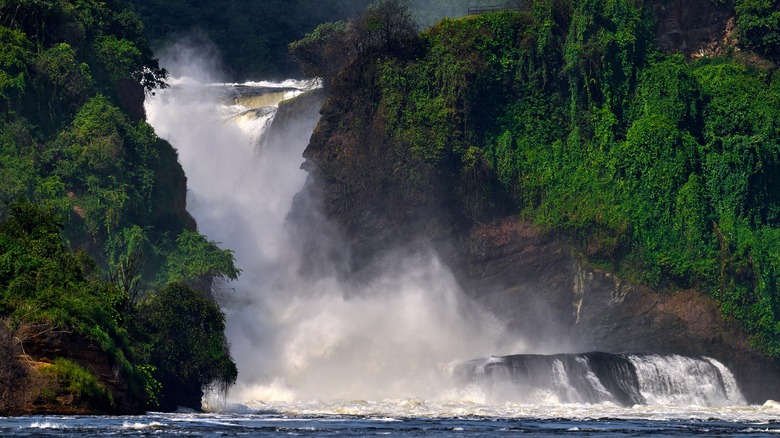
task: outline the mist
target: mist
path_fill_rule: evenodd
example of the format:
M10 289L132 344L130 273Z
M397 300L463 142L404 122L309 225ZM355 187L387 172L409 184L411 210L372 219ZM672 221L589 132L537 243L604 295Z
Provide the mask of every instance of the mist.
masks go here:
M205 51L179 42L166 52L163 61L187 60L183 65L162 65L187 77L172 77L171 86L147 101L147 117L160 136L168 140L177 150L188 180L188 209L195 218L201 233L235 252L237 266L244 271L238 281L216 285L218 299L226 315L226 335L239 370L238 383L227 398L234 403L315 399L326 400L375 400L412 397L432 398L452 390L450 375L453 365L477 356L522 350L522 344L498 345L504 327L496 318L466 297L450 271L432 250L388 254L369 275L351 279L343 267L349 248L344 248L335 226L326 222L318 211L303 212L307 225L290 229L286 220L296 195L305 185L307 174L301 170L302 153L317 122L318 112L288 111L283 121L274 108L258 112L239 104L253 99L235 99L236 87L206 82L220 76L213 59L197 59L190 56ZM313 82L289 81L282 83L254 83L240 88L262 94L273 88L284 98L291 98L317 86ZM323 257L304 257L301 241L313 242ZM271 128L275 135L262 136L270 121L282 130ZM308 208L316 209L318 202L307 202Z
M169 43L163 46L156 54L162 67L166 69L174 80L190 79L202 84L214 83L224 81L227 76L222 67L222 56L218 48L204 31L192 30L171 38Z

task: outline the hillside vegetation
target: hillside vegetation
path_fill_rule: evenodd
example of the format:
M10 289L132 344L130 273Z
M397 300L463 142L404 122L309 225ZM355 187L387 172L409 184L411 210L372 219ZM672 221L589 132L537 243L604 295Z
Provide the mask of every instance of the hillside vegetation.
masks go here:
M160 68L145 41L141 22L124 1L56 0L0 2L0 332L10 354L0 358L4 366L27 375L30 385L19 385L9 373L0 374L0 386L28 392L24 394L2 393L0 412L79 409L106 412L128 412L156 406L171 410L180 405L199 408L201 389L214 383L226 385L235 381L236 370L223 339L224 317L209 295L212 277L234 278L239 274L230 251L221 249L196 232L194 222L185 210L186 180L172 146L157 137L143 117L143 95L165 85L166 71ZM98 356L84 357L81 341L97 347ZM28 359L49 361L25 370ZM99 368L106 361L108 372Z
M362 19L342 26L343 31L311 35L290 47L301 58L311 46L341 46L353 51L341 61L346 68L331 78L332 90L323 120L307 155L336 163L323 172L337 184L343 180L343 205L352 204L359 187L374 187L379 199L391 199L396 207L441 202L473 224L515 213L575 243L592 262L629 279L660 288L698 288L718 299L723 313L738 320L751 335L753 345L772 357L780 358L780 74L777 69L780 28L780 4L776 1L716 1L718 7L731 7L736 17L736 45L722 46L721 55L686 59L682 54L662 53L656 46L654 2L639 0L593 1L548 0L535 2L527 12L501 12L440 22L418 36L407 33L403 25L373 27L372 13L399 1L383 0ZM327 56L316 68L330 72ZM328 138L329 153L318 151Z

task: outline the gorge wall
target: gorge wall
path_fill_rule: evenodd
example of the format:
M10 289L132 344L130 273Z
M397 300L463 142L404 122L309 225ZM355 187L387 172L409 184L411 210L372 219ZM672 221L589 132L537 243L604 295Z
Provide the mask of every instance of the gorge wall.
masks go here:
M658 22L657 33L657 42L660 48L667 51L676 51L684 53L688 56L712 52L723 47L733 25L733 12L724 5L718 5L709 0L701 0L689 1L676 0L672 1L656 1L654 7Z
M490 182L489 171L476 166L470 174L432 169L410 157L414 154L391 134L385 107L374 104L382 99L375 63L353 64L336 79L322 110L322 117L303 156L309 176L304 192L317 195L297 197L291 217L302 211L305 199L321 199L323 214L337 225L351 249L350 268L356 272L369 271L382 254L401 249L405 251L433 247L455 274L464 290L507 323L508 335L523 338L530 351L545 353L592 351L666 353L711 356L727 365L734 373L749 403L761 403L780 395L780 366L749 345L748 337L737 322L723 317L715 299L696 288L667 287L655 289L629 281L588 263L589 250L571 244L566 235L542 230L518 214L503 192ZM705 0L698 2L657 2L657 44L663 49L693 54L724 39L729 14ZM482 188L475 196L491 200L477 213L468 208L469 185Z

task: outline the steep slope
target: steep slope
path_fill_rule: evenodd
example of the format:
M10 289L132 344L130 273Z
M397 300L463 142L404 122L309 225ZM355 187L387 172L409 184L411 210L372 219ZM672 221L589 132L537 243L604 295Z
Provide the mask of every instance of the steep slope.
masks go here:
M325 215L338 224L352 247L352 268L358 272L395 247L435 247L470 293L508 322L515 335L537 351L641 351L712 355L734 370L750 402L761 402L778 394L777 305L774 264L777 200L775 196L778 132L765 123L777 125L780 115L768 102L777 102L779 79L770 60L756 63L741 54L691 61L658 51L657 46L692 54L720 45L731 15L715 3L703 2L697 15L680 3L624 1L599 4L551 1L538 3L530 13L501 13L440 22L402 53L380 49L358 56L334 81L321 120L304 155L310 176L306 189L321 195ZM734 113L747 123L733 124Z
M221 250L195 231L196 225L186 210L186 179L175 150L146 124L143 105L145 94L163 86L166 76L142 36L143 26L124 1L7 1L0 4L0 255L0 334L6 354L0 355L1 381L0 413L47 412L138 413L161 402L164 410L183 405L198 409L203 387L214 381L234 382L236 371L223 337L224 317L209 295L209 275L237 276L230 251ZM201 320L186 319L185 304L205 309ZM166 291L179 293L173 305L159 306ZM171 358L169 345L180 345L185 353ZM208 353L194 345L207 338L212 342ZM178 398L182 385L195 397ZM164 325L168 321L183 322L178 326ZM205 287L201 292L183 284Z

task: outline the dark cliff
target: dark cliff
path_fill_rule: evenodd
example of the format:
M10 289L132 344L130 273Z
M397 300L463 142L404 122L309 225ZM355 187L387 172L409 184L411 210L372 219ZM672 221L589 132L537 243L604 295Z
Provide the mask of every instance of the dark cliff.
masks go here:
M636 117L633 103L651 45L688 55L715 54L725 50L732 11L705 0L698 2L660 2L647 6L655 13L653 37L643 47L640 38L625 53L632 58L632 70L609 64L609 75L586 63L599 58L588 52L582 65L569 65L544 50L562 50L574 25L551 9L547 18L562 25L548 29L545 41L528 36L539 31L531 14L498 14L496 18L469 18L441 23L423 36L418 54L398 56L379 53L375 58L357 59L334 80L319 123L304 154L309 178L305 191L321 200L323 214L333 222L350 245L352 272L360 272L389 250L433 247L449 265L467 292L504 320L513 334L546 351L671 352L715 357L733 370L749 402L758 403L780 396L780 369L776 360L753 346L754 334L745 330L745 323L724 312L720 300L706 280L683 281L671 274L660 281L642 281L642 269L652 269L650 256L634 257L637 249L647 244L625 234L639 228L636 223L606 220L609 202L622 202L619 197L604 199L596 188L571 181L566 198L575 205L557 219L550 215L552 192L539 189L556 185L535 178L529 161L502 174L507 165L495 132L502 129L490 120L510 118L521 126L512 133L550 144L543 149L520 149L524 142L518 139L511 160L534 160L551 150L561 161L577 143L593 144L584 154L608 147L596 143L600 126L587 125L607 109L616 117L611 142L628 142L622 120ZM551 178L567 182L571 172L598 173L599 159L591 158L588 167L568 168L562 165ZM694 141L707 141L695 116L682 115L680 126L693 133ZM502 56L502 47L514 44L523 50L494 71L490 60ZM599 205L584 229L576 223L590 203ZM625 106L614 105L605 97L625 93ZM721 276L731 262L721 244ZM525 111L513 101L546 102ZM447 87L427 101L419 95L437 87ZM611 88L607 82L619 74L626 84ZM714 248L717 238L710 222L705 227ZM494 52L490 56L468 48L470 43ZM441 101L449 102L438 112L425 112ZM513 61L521 65L507 77L507 65ZM292 216L303 212L300 195ZM501 113L505 107L521 108L514 113ZM510 42L489 40L499 35ZM586 80L575 77L579 67ZM410 87L396 94L393 87ZM525 91L537 86L541 93ZM639 268L625 268L635 261Z
M229 362L217 378L228 384L236 379L226 346L220 351L210 350L207 355L188 347L178 363L150 357L150 349L166 335L166 327L154 327L142 320L139 306L154 299L163 285L181 281L209 288L210 283L197 281L214 272L188 269L197 263L185 259L188 251L225 259L229 278L237 275L230 252L222 251L195 231L197 225L186 210L186 177L173 147L157 136L145 120L144 101L146 94L165 86L166 71L160 68L141 32L143 27L128 1L94 2L68 1L32 2L11 0L0 4L0 51L6 59L0 66L0 185L0 409L0 413L138 413L153 405L160 394L176 400L175 388L160 388L163 373L177 373L183 363L203 368ZM190 382L196 399L172 405L199 408L201 389L213 375ZM171 315L177 306L156 306L162 321L183 320ZM224 318L214 303L209 301L215 321ZM223 344L223 326L216 324L218 343ZM185 295L198 297L209 293L187 289ZM203 319L190 322L186 329L205 325ZM176 328L173 338L180 341L183 330ZM183 276L171 272L178 269L189 273ZM201 345L205 336L194 336Z

